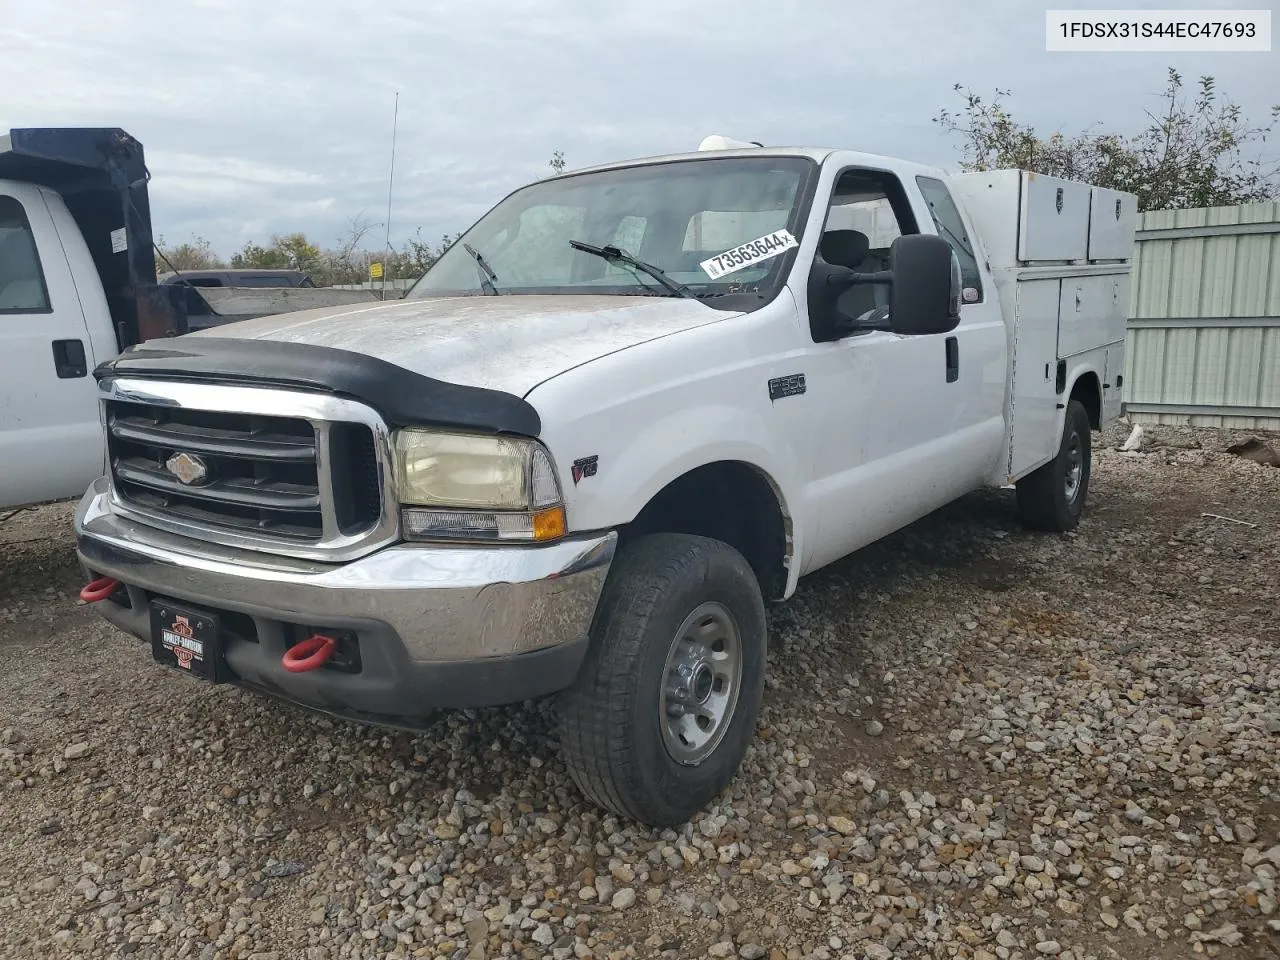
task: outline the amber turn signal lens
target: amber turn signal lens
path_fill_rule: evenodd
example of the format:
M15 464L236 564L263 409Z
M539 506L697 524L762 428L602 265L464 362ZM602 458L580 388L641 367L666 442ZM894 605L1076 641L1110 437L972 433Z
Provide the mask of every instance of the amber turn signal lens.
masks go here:
M567 526L565 512L562 505L532 514L532 526L533 540L538 541L554 540L564 536L567 531Z

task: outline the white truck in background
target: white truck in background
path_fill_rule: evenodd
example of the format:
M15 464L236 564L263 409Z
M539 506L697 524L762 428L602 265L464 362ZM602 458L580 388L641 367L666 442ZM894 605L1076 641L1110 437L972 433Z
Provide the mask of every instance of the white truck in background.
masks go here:
M15 130L0 138L0 464L0 508L79 495L76 488L103 468L104 458L93 365L118 354L120 348L145 338L180 332L164 292L156 289L146 179L141 146L121 131L98 130L96 136L62 138L57 131Z
M176 335L193 329L302 307L371 301L373 293L320 289L223 288L157 284L143 145L117 128L27 128L0 135L0 511L30 503L77 497L106 466L94 367L141 340Z
M1119 413L1134 196L1011 170L953 176L910 162L837 149L730 147L606 165L534 182L503 199L456 242L400 302L259 318L131 349L96 371L110 462L76 510L77 551L90 581L83 594L112 622L150 644L154 659L209 682L230 682L331 715L415 729L439 708L484 706L558 695L563 755L574 781L595 804L652 825L678 824L709 803L732 778L754 734L767 650L765 601L788 599L802 577L982 486L1016 484L1018 512L1032 528L1066 532L1079 522L1089 490L1091 435Z

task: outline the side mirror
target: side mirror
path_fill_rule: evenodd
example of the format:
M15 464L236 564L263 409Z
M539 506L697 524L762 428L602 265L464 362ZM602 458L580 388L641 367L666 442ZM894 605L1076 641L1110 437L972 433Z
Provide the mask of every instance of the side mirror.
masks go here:
M808 280L807 296L811 333L816 343L836 340L861 330L886 329L901 335L924 335L949 332L958 325L961 290L961 274L959 262L947 241L938 236L917 234L897 237L890 249L890 270L881 272L860 273L847 267L827 262L820 255L815 258ZM853 286L868 283L890 284L890 323L886 326L859 326L851 319L840 314L837 305L839 297Z
M892 279L890 298L890 318L893 332L903 335L924 335L950 332L958 325L962 281L959 262L946 239L934 235L916 234L897 237L890 249L890 272Z
M841 315L838 309L838 298L852 286L857 273L848 267L826 262L819 253L815 258L809 275L807 289L807 300L811 334L815 342L827 342L840 339L855 332L855 327L850 318Z

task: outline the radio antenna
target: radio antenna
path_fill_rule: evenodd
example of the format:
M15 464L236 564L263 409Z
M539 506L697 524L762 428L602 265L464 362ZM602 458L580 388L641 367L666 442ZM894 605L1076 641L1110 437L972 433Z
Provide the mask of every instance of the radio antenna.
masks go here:
M382 299L385 300L387 273L391 251L391 244L390 237L391 229L392 195L394 180L396 137L398 122L398 90L395 94L395 104L393 116L393 125L391 145L391 157L388 190L384 260L382 274Z

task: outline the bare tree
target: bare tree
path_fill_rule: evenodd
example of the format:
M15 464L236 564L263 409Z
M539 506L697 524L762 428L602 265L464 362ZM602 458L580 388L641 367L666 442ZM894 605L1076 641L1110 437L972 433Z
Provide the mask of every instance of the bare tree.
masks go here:
M954 89L965 101L960 113L942 109L933 121L962 139L963 169L1019 168L1124 190L1138 195L1140 210L1230 205L1271 200L1280 195L1280 165L1267 160L1263 151L1268 137L1280 119L1280 106L1273 107L1267 123L1251 124L1236 103L1218 95L1213 77L1201 77L1194 100L1188 101L1181 75L1170 67L1159 112L1146 112L1147 127L1135 135L1087 130L1070 136L1058 131L1046 137L1013 118L1004 103L1011 91L998 89L989 101L957 83Z
M368 265L371 255L365 248L365 240L376 227L381 226L381 222L375 220L364 210L355 216L348 218L347 227L339 236L337 249L326 253L324 271L328 283L359 283L367 278Z
M438 246L434 246L422 237L420 227L408 240L402 250L394 252L387 263L387 277L394 279L419 279L461 235L443 235Z
M166 247L163 238L157 238L156 245L163 255L156 256L156 268L158 273L174 270L203 270L222 268L223 263L207 240L201 237L196 236L190 241L174 247Z

